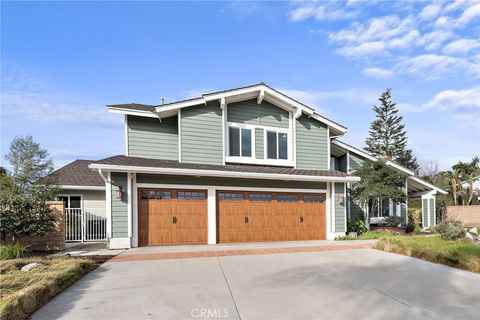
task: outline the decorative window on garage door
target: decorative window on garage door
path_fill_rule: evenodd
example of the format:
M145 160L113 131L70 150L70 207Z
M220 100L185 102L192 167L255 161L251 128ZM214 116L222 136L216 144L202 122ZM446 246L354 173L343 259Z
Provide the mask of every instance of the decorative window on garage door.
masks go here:
M265 202L272 201L273 196L272 194L256 193L249 193L249 200L252 201L263 201Z
M323 202L324 200L322 195L304 195L304 202Z
M142 191L141 196L142 199L148 199L163 200L167 200L171 199L171 192L169 191L159 191L149 190L147 191Z
M277 194L276 198L278 202L298 202L299 200L299 196L294 194Z
M225 193L221 192L220 194L219 192L219 200L226 201L243 201L243 193Z
M205 192L189 191L179 191L177 195L178 200L204 200L206 199L206 195Z

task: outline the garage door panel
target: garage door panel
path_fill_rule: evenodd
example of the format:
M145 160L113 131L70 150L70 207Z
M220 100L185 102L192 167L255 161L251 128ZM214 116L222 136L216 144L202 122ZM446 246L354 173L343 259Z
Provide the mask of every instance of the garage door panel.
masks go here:
M230 193L243 194L240 201L225 201L226 190L217 203L219 238L219 242L251 242L325 239L325 194L282 193L252 192L235 191ZM308 195L305 203L304 195Z
M196 190L153 189L139 189L138 221L139 245L197 244L197 243L207 243L207 208L206 191Z

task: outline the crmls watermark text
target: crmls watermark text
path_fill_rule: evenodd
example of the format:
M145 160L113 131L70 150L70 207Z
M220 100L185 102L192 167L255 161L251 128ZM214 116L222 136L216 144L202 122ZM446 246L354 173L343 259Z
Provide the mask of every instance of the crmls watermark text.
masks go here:
M224 308L216 308L212 309L208 308L193 308L190 313L192 317L192 318L199 319L224 319L229 318L230 314L229 315L229 310Z

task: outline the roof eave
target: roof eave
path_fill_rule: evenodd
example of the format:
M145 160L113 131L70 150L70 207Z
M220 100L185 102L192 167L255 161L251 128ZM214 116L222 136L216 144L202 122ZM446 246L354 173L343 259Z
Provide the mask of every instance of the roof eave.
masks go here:
M128 166L124 165L112 165L95 163L89 165L89 168L93 170L98 169L110 171L121 172L151 173L156 174L181 175L194 176L217 177L219 176L231 178L246 178L271 180L294 181L326 182L356 182L360 181L360 177L352 176L341 177L333 176L312 176L302 175L280 174L249 172L226 171L218 170L189 169L173 168L151 167Z

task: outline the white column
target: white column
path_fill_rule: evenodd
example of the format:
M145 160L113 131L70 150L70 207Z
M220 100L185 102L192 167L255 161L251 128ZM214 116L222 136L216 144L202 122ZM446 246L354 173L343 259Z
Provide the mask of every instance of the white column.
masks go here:
M127 175L127 212L128 218L127 216L128 226L128 237L131 238L132 236L132 187L132 173L128 172Z
M112 234L112 222L111 201L111 196L112 192L111 187L111 174L112 173L108 172L107 177L106 187L105 191L106 195L106 214L105 212L106 220L106 233L107 241L111 238Z
M133 190L132 199L132 247L138 247L138 190L136 182L136 173L133 173L132 182L132 192Z
M216 244L217 240L217 234L216 211L216 191L214 187L208 187L208 240L208 244Z

